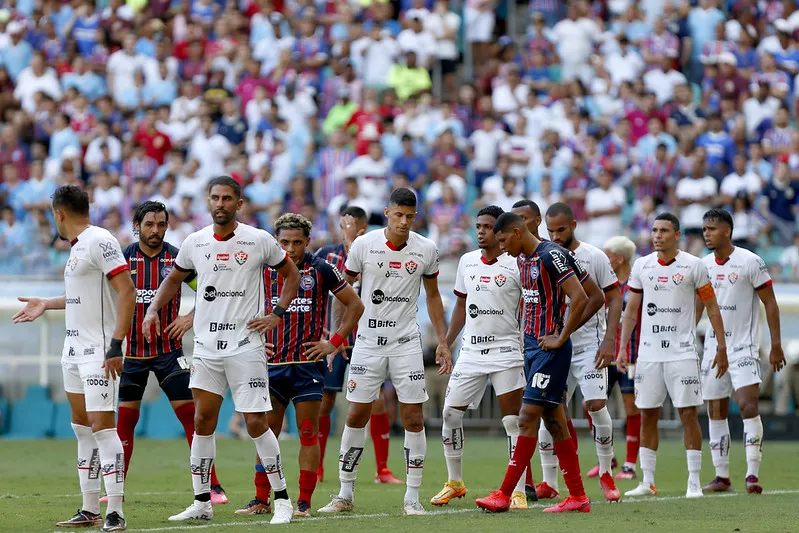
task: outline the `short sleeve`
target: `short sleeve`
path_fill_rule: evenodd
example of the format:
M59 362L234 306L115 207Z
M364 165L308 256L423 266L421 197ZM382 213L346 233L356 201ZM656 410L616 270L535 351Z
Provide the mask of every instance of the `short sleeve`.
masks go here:
M92 243L90 252L92 260L96 267L100 269L109 280L116 275L129 269L129 265L124 256L119 243L114 237L110 235L99 237L96 242Z
M263 258L262 263L267 265L276 270L280 269L288 259L288 255L279 245L274 237L270 234L264 231L262 242Z
M179 250L174 262L174 267L181 272L190 272L195 270L195 266L191 256L191 252L195 247L192 236L189 236L183 243Z
M749 272L751 283L755 290L760 290L772 284L772 280L768 271L768 269L764 261L759 257L753 257L749 263Z
M464 279L463 280L464 261L467 256L462 256L458 263L457 272L455 280L455 284L453 292L456 296L464 298L467 297L467 291Z
M609 260L603 252L596 255L597 259L596 282L602 290L606 292L611 290L618 286L619 284L618 278L613 270Z
M428 260L427 265L424 272L424 277L429 279L437 277L439 274L439 265L440 261L439 256L439 251L436 245L430 244L430 250L428 256Z
M561 284L571 277L575 275L576 271L574 269L575 261L560 250L555 248L551 248L545 253L540 255L542 267L546 269L549 274L554 277L557 283Z
M588 272L586 271L573 252L566 250L565 254L562 253L578 278L581 284L585 283L590 276Z
M364 237L358 237L353 241L345 263L345 273L351 276L356 276L362 272L363 268Z
M701 261L696 261L694 264L693 271L695 283L695 289L698 290L710 284L710 279L708 271L706 265Z
M639 293L643 292L643 287L641 281L641 271L644 260L644 258L638 258L633 265L628 281L628 288L633 292Z
M320 273L323 281L323 289L334 294L335 294L342 290L347 284L339 270L332 264L324 260L319 262L315 266Z

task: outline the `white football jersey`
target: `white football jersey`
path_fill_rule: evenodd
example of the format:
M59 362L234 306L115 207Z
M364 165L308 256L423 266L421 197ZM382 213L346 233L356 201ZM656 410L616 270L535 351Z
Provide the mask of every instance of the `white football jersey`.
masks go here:
M358 238L353 242L345 264L346 272L350 275L361 275L361 295L365 309L358 326L356 346L370 354L387 357L413 354L421 351L421 340L418 322L418 302L422 277L431 278L438 276L439 262L438 249L432 241L411 231L406 244L396 249L387 239L384 228L370 232Z
M129 269L117 239L105 229L90 225L73 240L69 258L64 269L66 312L66 334L62 355L62 362L74 364L97 361L102 361L110 344L117 320L117 294L110 285L110 278Z
M281 249L274 237L265 231L240 223L228 237L220 237L215 234L212 225L189 235L183 243L173 266L181 271L195 271L197 275L197 290L194 320L194 355L208 359L223 358L264 348L263 338L259 333L246 327L248 321L263 315L265 293L263 269L265 264L278 269L288 258L286 252Z
M490 357L493 362L508 360L509 366L518 365L523 359L521 353L520 305L522 293L521 280L516 258L506 254L501 255L492 262L487 262L479 249L463 255L459 262L454 290L455 295L466 299L466 319L462 339L462 349L458 358L480 356L480 351L498 348L498 355L495 349Z
M596 282L600 289L604 292L611 290L619 285L618 279L611 266L609 259L602 250L585 242L580 242L580 244L572 253L579 264ZM598 347L604 338L607 326L607 308L603 305L585 324L571 335L575 360L584 357L595 358L596 350L586 350L586 348Z
M759 346L760 308L757 290L769 285L772 281L764 261L755 254L741 247L735 247L729 258L723 263L718 263L713 253L704 257L703 262L707 268L716 296L724 324L728 357L730 361L745 357L759 358ZM716 354L717 340L713 328L708 326L705 339L705 354Z
M707 270L702 260L683 251L679 251L676 257L668 264L661 262L655 252L639 259L634 263L628 283L629 290L636 292L643 292L641 307L640 338L638 361L663 362L687 359L698 359L695 343L695 300L699 289L710 284Z

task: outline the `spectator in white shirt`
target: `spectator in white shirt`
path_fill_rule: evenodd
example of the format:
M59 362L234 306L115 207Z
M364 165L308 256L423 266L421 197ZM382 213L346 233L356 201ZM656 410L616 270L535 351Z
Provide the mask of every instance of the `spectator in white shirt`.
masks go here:
M504 116L506 121L512 123L515 121L516 115L527 103L528 94L531 88L526 84L521 82L519 67L515 65L511 65L507 73L507 83L494 89L491 96L491 103L494 111Z
M781 106L781 100L771 94L771 89L769 85L766 81L761 81L756 84L751 84L750 88L752 95L743 104L743 113L748 135L754 135L759 125L766 119L772 120Z
M753 172L747 172L747 156L743 153L737 153L734 158L733 162L734 172L730 173L721 181L720 190L721 201L725 205L731 205L736 196L742 193L749 198L750 203L753 203L762 190L763 184L759 176Z
M482 120L480 129L474 131L469 138L469 147L470 157L475 173L475 181L479 187L485 179L493 174L496 168L500 144L506 139L506 133L502 130L497 128L495 120L491 115L487 115Z
M630 47L630 43L626 37L621 37L618 42L620 47L619 51L610 55L606 58L604 63L613 83L614 88L617 88L620 83L624 81L634 81L639 77L645 66L644 62L640 55Z
M122 143L115 136L111 135L109 122L104 121L97 122L97 136L88 144L84 158L84 165L89 172L93 172L97 170L103 162L102 146L107 146L111 160L111 162L119 162L122 158Z
M332 224L334 225L342 210L347 207L353 206L362 208L366 213L368 219L371 215L372 206L368 198L361 195L357 178L353 177L348 177L344 179L344 188L342 193L334 197L328 205L327 214Z
M424 22L425 29L431 33L435 40L435 56L441 63L444 85L449 94L454 94L456 90L457 59L459 54L457 46L458 34L462 20L459 15L449 10L449 0L436 0L433 12L426 16Z
M612 183L612 175L608 169L602 169L596 179L597 187L591 189L587 192L585 200L585 208L590 231L587 235L587 241L591 244L600 247L610 238L617 235L623 234L622 221L622 209L626 202L626 194L623 188Z
M232 147L226 138L216 133L213 121L209 115L205 115L200 120L200 130L194 135L189 148L189 157L196 160L200 163L199 175L202 179L207 180L219 175L225 174L225 159L232 153Z
M687 251L694 255L698 255L701 251L703 245L702 236L703 214L710 209L717 200L718 186L717 182L713 177L706 174L705 150L697 149L692 166L691 174L679 180L677 184L675 193L680 207L680 219L683 233L688 240Z
M506 157L510 160L510 165L509 174L517 180L523 180L528 174L531 164L539 153L539 146L538 141L527 135L528 123L524 115L520 113L516 121L512 136L507 137L500 147L500 154Z
M313 99L313 96L308 89L298 89L294 83L290 83L280 89L274 99L274 103L278 110L278 117L282 118L288 122L291 128L294 123L300 122L307 125L310 118L316 114L317 109Z
M674 95L674 88L679 85L686 84L687 80L684 74L672 68L676 52L672 51L661 59L661 63L660 67L649 71L643 77L645 88L656 95L656 100L659 105L663 105L673 99Z
M115 185L107 172L100 170L93 176L94 185L92 206L97 208L102 212L120 206L125 198L125 194L121 187Z
M436 52L436 40L432 33L424 29L421 14L415 13L408 16L409 27L398 34L397 41L403 53L411 51L415 52L419 66L426 68L430 68L430 63Z
M202 102L202 98L200 94L199 87L190 81L185 81L181 86L181 96L171 103L170 110L170 122L185 122L199 115Z
M562 66L562 80L569 80L586 74L586 70L590 71L587 62L594 50L594 44L598 42L601 36L601 32L598 26L581 12L584 6L580 6L575 2L570 2L567 8L567 18L559 22L553 27L549 37L554 44Z
M367 154L356 158L344 169L344 176L355 177L358 181L360 193L369 200L369 211L374 214L380 214L385 206L389 194L388 185L392 162L384 156L382 147L379 140L370 142Z
M32 115L36 110L36 93L41 92L58 101L61 97L62 93L60 84L58 78L54 69L48 67L43 54L36 50L33 55L29 66L22 70L17 80L13 95L15 100L20 102L23 110Z
M562 201L561 195L553 190L552 177L548 174L543 174L540 180L538 193L537 191L527 195L529 199L537 204L542 214L546 212L550 206L558 202ZM545 218L542 215L542 220L538 230L538 235L546 238L548 234Z
M123 40L123 48L110 56L106 66L108 78L107 77L109 91L113 96L115 101L118 103L123 92L134 85L134 77L135 73L142 70L145 64L145 56L135 54L134 48L136 44L137 38L133 33L127 33Z

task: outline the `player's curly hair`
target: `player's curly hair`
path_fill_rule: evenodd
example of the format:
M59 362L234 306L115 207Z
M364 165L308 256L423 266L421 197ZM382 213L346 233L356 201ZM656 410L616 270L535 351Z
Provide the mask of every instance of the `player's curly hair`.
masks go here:
M302 230L305 237L309 237L313 226L311 222L303 216L295 213L286 213L277 219L274 225L276 235L279 235L281 230L297 229Z

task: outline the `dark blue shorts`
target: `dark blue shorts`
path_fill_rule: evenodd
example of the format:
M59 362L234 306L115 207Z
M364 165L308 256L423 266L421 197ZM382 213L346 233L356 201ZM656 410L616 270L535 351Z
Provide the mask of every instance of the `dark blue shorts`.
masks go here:
M608 369L608 395L612 391L615 385L618 384L622 394L634 394L634 380L630 378L626 372L623 373L617 370L616 366L610 366Z
M572 354L572 345L570 339L558 349L553 351L544 351L539 346L536 338L525 334L524 341L524 351L525 375L527 382L523 397L523 403L550 407L560 404L564 399L564 395L566 391Z
M349 360L347 360L338 353L333 362L333 369L329 370L325 365L324 382L324 392L332 392L337 393L343 391L343 387L347 373L347 367L349 364ZM350 347L347 351L347 357L350 358L353 350Z
M125 357L123 365L123 371L120 379L119 392L119 401L141 401L146 387L150 372L154 373L160 386L170 401L192 400L192 394L189 385L189 365L181 349L154 358L142 359Z
M270 395L286 407L291 401L295 404L308 401L322 401L324 374L326 365L325 361L303 363L268 365Z

